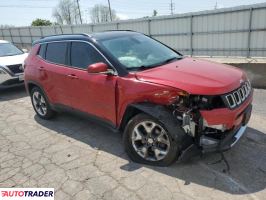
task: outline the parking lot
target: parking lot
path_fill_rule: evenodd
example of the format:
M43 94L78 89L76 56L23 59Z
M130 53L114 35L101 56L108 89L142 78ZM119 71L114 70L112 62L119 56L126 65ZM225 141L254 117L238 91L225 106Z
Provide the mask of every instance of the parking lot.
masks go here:
M44 121L37 117L32 108L29 98L22 87L0 92L0 187L51 187L56 189L55 200L81 199L95 199L166 199L205 199L242 199L265 199L266 191L266 90L255 90L253 114L246 133L237 145L231 150L225 153L225 160L221 160L221 154L212 154L194 158L189 163L177 163L167 168L154 167L133 163L129 160L124 151L122 143L121 135L91 121L68 114L59 114L53 121ZM229 168L225 165L227 160Z

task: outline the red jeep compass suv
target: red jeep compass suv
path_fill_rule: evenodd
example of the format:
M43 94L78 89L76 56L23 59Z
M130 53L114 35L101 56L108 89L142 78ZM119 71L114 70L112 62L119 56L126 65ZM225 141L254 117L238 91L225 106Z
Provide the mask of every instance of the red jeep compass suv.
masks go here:
M31 97L33 107L39 117L45 119L49 119L58 111L65 109L82 113L106 123L112 127L123 132L123 139L126 151L131 159L137 162L148 164L163 166L169 165L179 158L181 160L187 155L192 155L194 151L203 152L224 151L233 146L243 134L251 114L252 90L250 83L244 72L234 67L185 57L169 47L143 34L131 31L110 31L101 33L48 36L33 43L33 47L25 63L25 82L27 90Z

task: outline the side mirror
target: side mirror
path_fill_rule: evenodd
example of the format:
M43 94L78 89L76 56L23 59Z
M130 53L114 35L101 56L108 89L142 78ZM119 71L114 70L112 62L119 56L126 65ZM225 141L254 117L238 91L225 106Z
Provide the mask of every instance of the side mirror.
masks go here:
M89 73L95 73L93 74L97 73L102 74L113 75L113 70L109 70L108 67L108 65L102 62L98 62L100 63L95 63L88 66L87 71Z
M23 49L21 50L25 53L28 53L28 50L27 49Z

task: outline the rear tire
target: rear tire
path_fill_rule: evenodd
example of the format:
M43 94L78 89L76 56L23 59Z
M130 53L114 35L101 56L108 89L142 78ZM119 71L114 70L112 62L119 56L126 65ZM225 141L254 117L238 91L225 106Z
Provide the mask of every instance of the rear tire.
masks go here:
M50 119L55 116L55 111L53 111L50 105L48 100L42 90L38 87L34 87L30 92L31 96L31 99L32 105L37 115L41 118L46 120Z
M162 123L153 117L143 113L142 113L133 117L128 123L126 127L123 135L123 139L125 150L130 158L132 160L136 162L150 165L161 166L167 166L171 164L177 160L179 153L180 142L175 141L173 136L169 133Z

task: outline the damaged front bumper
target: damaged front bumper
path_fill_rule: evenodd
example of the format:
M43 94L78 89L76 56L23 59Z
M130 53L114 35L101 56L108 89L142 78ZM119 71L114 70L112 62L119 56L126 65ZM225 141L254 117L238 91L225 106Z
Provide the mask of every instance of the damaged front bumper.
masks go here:
M236 120L238 123L231 129L223 133L224 137L224 138L220 140L216 140L205 135L200 136L200 144L203 153L217 151L224 151L229 149L235 145L242 136L244 133L247 127L247 123L249 122L251 116L252 108L252 104L249 104L242 112L242 109Z
M234 146L239 140L245 132L247 127L245 124L243 127L242 125L239 129L233 130L228 132L226 137L225 138L221 140L208 145L204 144L203 143L201 147L202 149L202 153L215 152L222 152L227 150Z
M230 148L235 145L240 138L244 133L246 129L246 126L250 118L252 110L253 91L252 89L249 96L242 105L234 109L224 108L215 109L211 110L203 110L199 112L203 120L203 128L201 134L200 132L199 146L201 146L203 152L222 151L226 150ZM213 130L218 132L218 136L220 135L222 137L212 137L212 134L207 134L205 128Z
M191 139L191 144L184 149L183 150L179 159L183 161L189 159L190 157L204 153L217 152L222 152L228 150L236 144L244 134L251 116L252 108L252 99L249 99L249 100L246 105L233 112L235 113L229 113L234 116L234 122L231 122L232 126L231 128L224 131L220 131L217 135L221 134L222 136L219 138L215 137L211 134L207 134L204 130L202 132L198 133L198 138L195 138ZM212 120L216 120L217 119L213 119L220 117L216 115L216 116L212 118ZM219 121L220 124L223 124L223 121ZM210 127L214 127L213 123Z
M245 125L244 125L239 128L239 129L231 131L228 133L227 137L217 143L210 145L208 145L200 146L195 143L190 143L192 144L185 149L184 149L178 159L179 162L183 162L189 160L191 157L204 154L206 153L217 152L223 152L230 149L231 148L237 143L244 134L246 130L247 126Z

